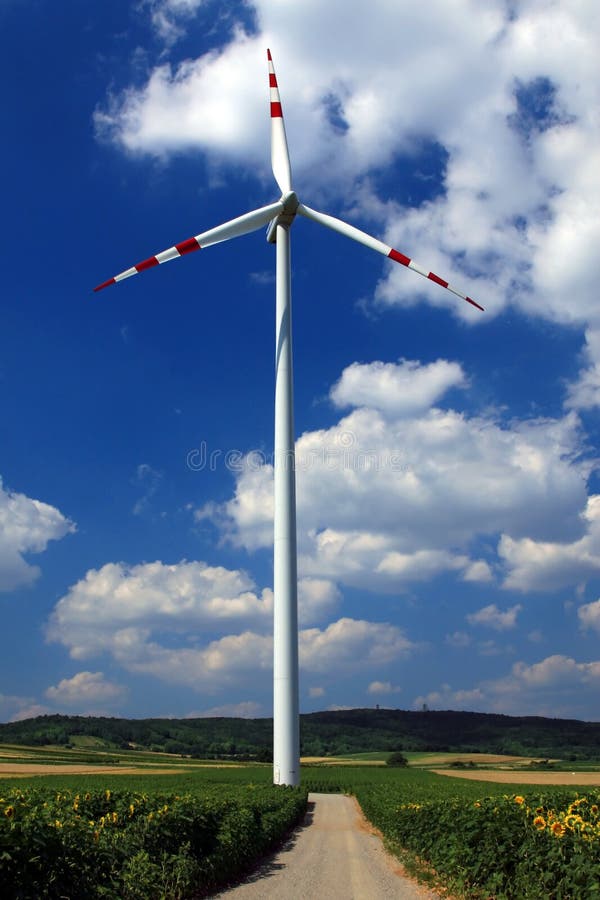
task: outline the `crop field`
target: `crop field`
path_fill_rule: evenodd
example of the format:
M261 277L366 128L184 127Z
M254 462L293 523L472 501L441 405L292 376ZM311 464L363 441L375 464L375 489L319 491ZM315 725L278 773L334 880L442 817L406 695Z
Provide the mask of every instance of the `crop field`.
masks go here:
M559 780L566 773L526 771L516 760L509 776L522 778L518 784L473 780L462 775L506 776L506 769L435 773L421 754L420 764L398 769L373 764L377 758L347 759L344 765L308 765L303 768L301 789L272 788L270 765L218 764L137 751L110 754L84 747L73 750L0 747L1 764L36 766L37 773L0 779L0 881L3 898L110 898L122 900L208 896L217 887L245 871L304 818L307 791L355 794L366 816L404 862L419 860L428 863L456 896L500 900L583 900L600 897L600 792L584 783L584 772L570 788L526 783L539 774ZM478 754L478 764L507 766L507 760L484 760ZM66 773L63 766L79 767Z
M214 783L181 779L175 790L163 791L160 778L146 777L144 791L114 775L121 788L99 787L99 776L82 776L86 780L69 788L50 784L54 776L41 776L33 786L0 785L0 880L3 898L111 898L115 900L152 900L156 898L181 898L208 892L243 872L263 854L269 851L303 818L307 803L306 792L300 789L277 789L265 784Z
M546 785L585 785L600 786L600 771L567 771L559 770L551 772L541 771L525 771L498 769L463 771L456 771L448 769L433 769L432 771L436 774L475 781L508 784Z

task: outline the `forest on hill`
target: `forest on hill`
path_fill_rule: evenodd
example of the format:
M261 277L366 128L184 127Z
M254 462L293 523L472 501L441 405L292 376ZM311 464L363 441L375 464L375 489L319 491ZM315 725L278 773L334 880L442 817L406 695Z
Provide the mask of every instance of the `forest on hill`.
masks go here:
M600 723L538 717L516 717L494 714L453 711L413 711L382 709L352 709L305 714L301 716L301 754L308 756L322 756L377 751L396 751L484 752L560 758L570 760L600 758ZM68 745L81 743L83 735L98 749L141 749L189 755L200 758L237 757L268 761L272 755L272 719L201 718L191 719L128 719L58 715L47 715L0 725L0 742L24 745Z

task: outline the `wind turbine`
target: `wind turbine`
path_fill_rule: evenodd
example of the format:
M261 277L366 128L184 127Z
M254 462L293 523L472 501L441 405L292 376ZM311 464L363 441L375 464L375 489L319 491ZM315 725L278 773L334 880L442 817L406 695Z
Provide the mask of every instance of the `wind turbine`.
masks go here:
M274 758L273 780L275 784L296 785L300 782L299 734L297 577L295 467L291 317L290 227L298 214L336 231L386 256L445 288L482 311L483 307L407 256L355 227L335 217L314 210L300 202L292 187L291 169L280 96L271 54L267 49L270 93L272 170L282 197L269 205L247 213L169 248L139 263L97 286L96 292L145 270L200 249L246 234L267 225L267 240L276 245L275 433L274 448Z

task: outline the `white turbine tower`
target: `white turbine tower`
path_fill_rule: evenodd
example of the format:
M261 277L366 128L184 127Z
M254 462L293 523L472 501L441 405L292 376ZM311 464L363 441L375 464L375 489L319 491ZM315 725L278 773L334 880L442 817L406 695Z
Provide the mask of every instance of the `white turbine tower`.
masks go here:
M290 227L298 214L336 231L382 254L440 285L479 309L483 307L407 256L351 225L300 203L292 187L290 162L279 91L270 51L267 51L270 89L271 127L271 153L273 173L282 195L276 202L245 214L180 243L137 264L96 287L97 291L155 266L197 250L251 232L268 224L267 239L276 245L275 427L274 458L274 784L297 785L300 780L299 739L297 576L294 432L293 421L293 389L291 320Z

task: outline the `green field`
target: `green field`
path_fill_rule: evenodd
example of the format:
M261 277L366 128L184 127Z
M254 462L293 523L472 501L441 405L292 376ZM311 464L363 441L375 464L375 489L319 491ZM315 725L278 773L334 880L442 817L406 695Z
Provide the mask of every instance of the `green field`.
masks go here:
M367 817L406 864L418 859L430 864L456 895L472 898L585 900L600 897L600 796L597 788L564 788L480 782L442 776L427 769L427 757L412 758L409 768L397 769L372 764L387 754L359 754L340 765L309 765L302 768L302 789L273 788L271 765L218 765L155 753L94 751L89 745L75 749L3 747L3 762L15 764L17 752L24 763L40 765L36 776L0 779L0 881L3 898L109 898L113 900L173 900L206 894L231 878L238 877L303 818L307 791L355 794ZM50 765L105 765L111 769L100 774L51 774ZM136 774L118 774L134 766Z

